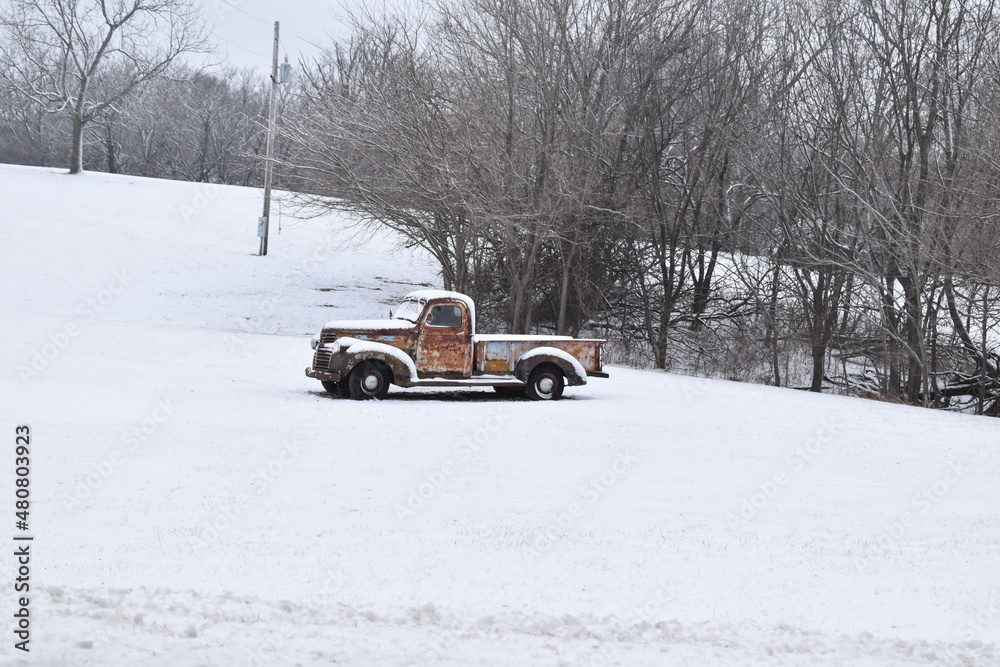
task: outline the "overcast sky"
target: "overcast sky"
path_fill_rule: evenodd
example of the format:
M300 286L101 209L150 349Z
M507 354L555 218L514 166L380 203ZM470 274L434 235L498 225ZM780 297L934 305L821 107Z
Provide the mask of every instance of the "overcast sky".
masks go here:
M204 14L222 54L227 56L230 63L239 66L249 66L270 73L274 21L280 21L280 61L287 54L291 62L295 63L300 55L310 56L318 52L314 44L325 45L330 41L329 35L343 36L347 33L344 24L345 8L357 4L349 0L283 0L279 3L272 0L203 0Z

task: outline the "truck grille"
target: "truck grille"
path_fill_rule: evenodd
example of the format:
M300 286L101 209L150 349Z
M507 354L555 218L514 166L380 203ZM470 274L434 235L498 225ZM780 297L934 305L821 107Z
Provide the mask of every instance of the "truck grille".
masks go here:
M313 360L313 369L319 371L328 371L330 362L332 355L332 350L326 348L320 347L316 349Z
M336 340L337 336L336 332L330 331L332 332L322 332L320 336L320 344L332 343Z

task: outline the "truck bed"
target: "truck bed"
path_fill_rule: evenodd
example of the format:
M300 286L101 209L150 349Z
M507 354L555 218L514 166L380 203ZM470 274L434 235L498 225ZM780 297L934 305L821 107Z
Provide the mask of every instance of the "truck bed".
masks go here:
M474 347L473 366L473 374L505 374L513 372L514 364L524 353L539 347L550 347L565 351L577 359L587 372L601 372L602 362L600 357L601 345L604 341L600 339L576 339L566 336L504 335L487 335L475 334L473 338Z

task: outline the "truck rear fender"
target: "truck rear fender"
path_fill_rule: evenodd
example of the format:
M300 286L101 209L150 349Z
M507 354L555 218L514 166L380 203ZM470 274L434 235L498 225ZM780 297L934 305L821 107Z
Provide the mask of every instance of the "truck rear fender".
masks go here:
M559 367L563 372L569 386L583 385L587 384L587 374L581 363L574 357L566 351L557 348L544 346L531 349L520 356L515 364L514 371L515 377L523 382L527 383L533 369L543 363L551 363Z

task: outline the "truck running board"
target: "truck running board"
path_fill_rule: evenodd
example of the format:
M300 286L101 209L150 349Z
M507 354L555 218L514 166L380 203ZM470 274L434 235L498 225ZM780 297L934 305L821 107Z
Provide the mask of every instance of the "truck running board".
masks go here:
M415 380L395 383L401 387L481 387L498 386L525 387L524 383L511 376L478 376L471 378L456 379L442 378L423 378Z

